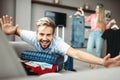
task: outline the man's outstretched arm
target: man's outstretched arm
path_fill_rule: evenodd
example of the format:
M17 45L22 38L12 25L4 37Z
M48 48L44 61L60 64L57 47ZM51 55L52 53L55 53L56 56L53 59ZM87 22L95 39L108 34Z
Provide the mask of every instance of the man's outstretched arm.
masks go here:
M84 61L84 62L96 64L105 66L106 67L116 67L120 66L120 55L117 56L113 58L110 58L110 54L106 55L104 58L100 58L93 55L89 53L76 49L70 47L67 51L67 55L68 55L78 60Z

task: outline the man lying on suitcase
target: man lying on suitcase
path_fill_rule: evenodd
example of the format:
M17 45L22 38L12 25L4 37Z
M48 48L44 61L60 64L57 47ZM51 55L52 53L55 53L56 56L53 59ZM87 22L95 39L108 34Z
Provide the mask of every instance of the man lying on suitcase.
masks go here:
M0 19L0 23L2 27L1 27L3 32L8 35L14 34L18 36L24 41L30 44L35 47L35 48L37 51L53 53L58 53L64 56L64 62L66 62L67 58L67 56L70 56L74 58L75 59L83 61L89 63L91 63L105 66L106 67L111 67L120 66L120 55L114 58L110 58L110 54L106 55L103 59L101 58L95 57L95 56L83 51L76 49L73 48L65 42L59 37L56 37L55 34L55 28L56 26L54 21L46 17L39 19L37 23L36 24L37 29L36 32L26 30L22 30L17 26L19 25L13 26L13 21L11 16L10 18L7 14L6 16L3 16L3 21L1 17Z

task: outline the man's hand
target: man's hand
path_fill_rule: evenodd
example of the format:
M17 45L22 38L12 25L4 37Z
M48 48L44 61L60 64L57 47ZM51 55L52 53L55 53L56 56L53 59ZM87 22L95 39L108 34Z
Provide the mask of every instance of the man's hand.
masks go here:
M3 21L1 17L0 19L0 25L2 29L3 32L8 35L15 34L16 31L18 26L16 25L17 26L13 26L13 20L11 16L10 18L8 15L4 16L3 17Z
M104 64L102 64L106 67L116 67L120 66L120 55L117 56L113 58L110 58L110 54L108 54L108 55L104 57Z

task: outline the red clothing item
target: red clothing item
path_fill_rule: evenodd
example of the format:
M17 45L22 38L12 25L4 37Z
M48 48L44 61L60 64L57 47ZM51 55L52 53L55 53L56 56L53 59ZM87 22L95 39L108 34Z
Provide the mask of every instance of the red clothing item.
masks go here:
M31 71L39 75L47 73L51 73L56 71L57 70L57 66L55 65L52 66L52 69L45 68L43 71L42 69L39 65L39 67L35 67L27 65L26 64L26 68L32 69L31 70Z

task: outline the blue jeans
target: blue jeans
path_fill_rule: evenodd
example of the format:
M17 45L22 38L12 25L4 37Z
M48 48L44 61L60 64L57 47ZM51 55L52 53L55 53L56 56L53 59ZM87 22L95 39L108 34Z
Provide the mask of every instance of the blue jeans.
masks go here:
M80 18L76 18L76 16L73 16L72 19L71 33L71 46L75 48L79 48L83 47L84 43L84 29L85 31L84 24L84 18L82 15Z
M64 65L64 69L67 70L72 70L73 68L73 58L69 56L68 57L68 58Z
M72 19L71 34L71 46L75 48L79 48L83 47L84 41L84 18L82 15L80 18L76 18L76 16L73 16ZM67 70L72 70L73 68L73 63L74 65L73 61L74 62L72 57L68 56L68 59L64 65L64 69Z
M91 31L91 32L88 39L87 48L87 52L92 53L93 53L93 48L96 47L96 56L98 57L102 56L101 55L103 44L103 40L101 36L102 34L102 32L98 30L94 31Z

